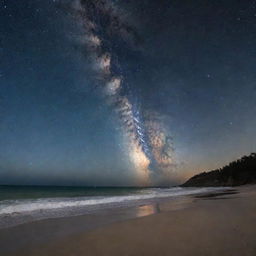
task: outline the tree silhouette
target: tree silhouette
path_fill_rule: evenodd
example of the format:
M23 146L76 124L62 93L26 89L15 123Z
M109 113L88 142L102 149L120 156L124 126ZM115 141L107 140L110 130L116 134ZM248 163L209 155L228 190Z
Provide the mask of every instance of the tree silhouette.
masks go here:
M252 153L248 156L244 156L237 160L230 163L222 168L208 172L204 172L194 176L184 183L182 186L236 186L256 183L256 153Z

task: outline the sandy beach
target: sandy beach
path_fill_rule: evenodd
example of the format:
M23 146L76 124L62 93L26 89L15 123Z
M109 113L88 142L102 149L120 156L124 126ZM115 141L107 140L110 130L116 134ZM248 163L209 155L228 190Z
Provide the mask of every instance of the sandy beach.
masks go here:
M213 195L204 195L185 198L181 199L175 203L166 201L158 204L157 207L147 206L143 206L144 216L125 220L120 219L111 223L103 225L99 225L89 230L81 230L62 237L49 234L50 230L50 226L53 230L54 224L61 233L60 226L69 223L72 225L72 221L78 223L83 223L83 216L70 218L66 218L53 220L46 220L36 223L26 224L0 231L0 237L3 242L13 244L23 235L30 234L31 243L27 244L18 250L0 255L17 255L15 256L44 255L54 256L61 255L65 256L78 255L160 255L185 256L191 255L202 256L214 255L223 256L256 256L256 185L236 188L238 193L228 193ZM44 242L34 242L40 232L48 235ZM96 219L90 221L98 221Z

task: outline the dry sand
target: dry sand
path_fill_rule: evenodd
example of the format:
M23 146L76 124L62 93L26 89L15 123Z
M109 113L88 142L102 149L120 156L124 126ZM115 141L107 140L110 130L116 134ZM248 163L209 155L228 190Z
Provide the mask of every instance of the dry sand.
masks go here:
M22 255L34 255L38 256L43 255L53 256L64 255L72 256L77 255L112 255L145 255L198 256L256 256L256 186L237 188L241 192L238 194L219 197L212 197L201 199L197 199L188 207L169 212L167 203L160 205L160 213L144 217L112 224L105 227L100 228L64 239L57 242L53 241L47 245L41 246L22 253Z
M105 256L109 255L113 256L132 255L140 256L145 255L156 255L162 256L166 255L179 256L256 256L256 186L248 186L238 188L239 194L200 198L193 199L193 203L188 204L188 207L174 210L168 210L168 203L159 204L159 213L144 217L119 222L102 227L65 238L39 245L34 248L28 247L23 251L16 252L16 256L22 255L45 256L82 256L98 255Z

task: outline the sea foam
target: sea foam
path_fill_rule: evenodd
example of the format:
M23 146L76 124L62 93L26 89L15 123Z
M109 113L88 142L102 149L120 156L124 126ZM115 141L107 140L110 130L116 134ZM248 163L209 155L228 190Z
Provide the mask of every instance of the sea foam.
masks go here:
M30 213L36 211L46 211L60 209L66 210L72 208L73 212L75 208L77 208L93 206L108 205L129 205L129 203L140 202L147 200L157 199L180 196L186 195L190 195L209 192L224 189L222 188L195 188L197 189L175 187L168 189L157 188L146 190L146 192L141 194L137 194L121 196L108 196L104 197L100 196L87 197L65 198L51 198L35 199L5 200L0 202L0 217L4 215Z

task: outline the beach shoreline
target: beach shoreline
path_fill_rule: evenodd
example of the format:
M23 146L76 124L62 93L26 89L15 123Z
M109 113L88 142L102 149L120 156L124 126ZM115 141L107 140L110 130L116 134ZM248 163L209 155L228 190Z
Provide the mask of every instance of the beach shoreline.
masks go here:
M245 255L252 256L256 255L256 185L239 187L224 193L215 193L189 196L168 200L163 200L156 204L143 205L127 209L117 209L100 214L45 220L0 230L0 236L2 255L28 256L33 255L118 255L202 255L215 255L226 256ZM24 241L19 243L19 239L28 236ZM86 222L91 224L85 230ZM12 244L14 249L7 250Z

